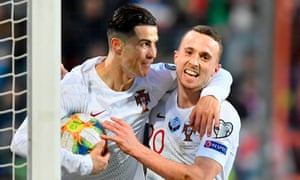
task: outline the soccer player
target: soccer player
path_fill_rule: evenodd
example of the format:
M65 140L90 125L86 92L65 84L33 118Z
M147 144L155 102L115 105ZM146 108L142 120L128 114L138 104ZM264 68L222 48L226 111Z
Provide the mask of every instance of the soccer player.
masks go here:
M111 115L124 119L133 129L138 140L142 142L145 124L148 120L150 111L158 102L165 93L175 87L176 83L176 73L171 69L169 65L162 63L152 64L157 54L156 43L158 40L158 31L156 21L152 14L145 9L134 5L126 5L117 9L114 13L108 24L107 34L109 47L108 55L89 59L65 75L61 83L61 109L62 115L70 114L76 112L86 113L103 120L109 119ZM112 142L108 142L108 148L111 154L109 162L107 156L102 156L99 149L103 148L103 144L96 147L96 150L85 156L73 153L61 148L61 162L63 175L63 179L83 179L87 180L94 179L115 179L138 180L144 179L143 166L134 158L122 152L116 144ZM223 70L212 82L205 90L204 97L199 100L199 108L195 108L191 121L200 132L205 128L206 124L210 125L214 116L219 116L219 101L226 98L229 93L232 80L230 75L227 71ZM18 130L15 135L11 147L12 150L20 154L26 155L27 137L26 130L27 123L25 121ZM201 109L203 104L208 104L205 109Z
M239 142L240 120L238 113L232 105L226 100L221 102L220 121L219 128L214 128L212 137L203 136L203 139L199 139L198 133L193 130L189 122L189 115L192 109L196 104L201 92L211 79L220 69L219 61L222 51L221 39L211 27L198 25L194 27L185 34L182 39L178 49L174 54L174 61L176 65L177 78L178 88L161 100L158 105L152 110L150 118L151 136L149 143L151 150L139 142L136 138L134 133L129 125L121 119L116 118L112 118L113 122L107 121L103 123L103 126L116 134L111 136L103 136L104 139L110 140L116 142L122 150L144 164L148 168L146 178L155 180L164 179L193 179L197 180L208 179L228 179L229 174L235 158Z

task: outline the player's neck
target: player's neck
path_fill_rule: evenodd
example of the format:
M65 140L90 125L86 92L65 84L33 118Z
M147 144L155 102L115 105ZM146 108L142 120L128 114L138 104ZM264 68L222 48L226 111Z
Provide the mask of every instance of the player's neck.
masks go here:
M97 68L96 69L97 73L105 84L113 90L116 91L125 91L129 89L132 85L134 81L134 78L130 77L129 77L124 73L122 72L121 68L118 63L113 63L115 62L111 59L108 59L111 57L108 57L95 67Z
M200 92L198 91L193 91L185 90L178 88L177 92L178 94L177 101L178 107L183 108L189 108L197 104L198 101L200 97Z

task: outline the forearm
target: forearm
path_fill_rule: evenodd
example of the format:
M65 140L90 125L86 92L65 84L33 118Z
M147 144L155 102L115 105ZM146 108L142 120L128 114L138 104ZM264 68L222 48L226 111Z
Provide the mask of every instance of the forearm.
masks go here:
M16 132L13 137L10 147L11 151L23 157L27 157L28 153L28 142L27 121L28 123L27 118L26 118Z
M187 165L180 163L175 162L165 158L159 154L146 147L142 145L141 145L137 147L132 152L131 150L130 155L134 157L148 168L155 172L166 179L170 179L174 180L179 179L202 179L201 175L202 173L197 170L198 168L193 165Z
M84 155L86 156L75 154L73 154L73 153L62 148L61 149L61 159L62 175L67 174L75 173L81 175L87 175L91 173L93 165L92 161L89 155Z

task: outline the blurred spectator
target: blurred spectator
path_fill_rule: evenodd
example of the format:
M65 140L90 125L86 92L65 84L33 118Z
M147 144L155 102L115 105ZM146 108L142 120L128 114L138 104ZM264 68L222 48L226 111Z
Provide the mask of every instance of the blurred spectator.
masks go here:
M147 9L156 17L159 29L160 32L170 30L170 29L174 24L176 20L176 12L173 10L171 5L168 1L164 0L129 0L129 3L133 3L143 7Z
M67 69L70 69L76 65L80 64L86 59L96 54L101 55L105 54L107 50L106 28L107 19L115 8L126 2L127 1L121 0L116 0L112 1L106 0L75 0L71 1L62 1L63 15L62 19L63 23L62 42L62 55L63 63Z
M230 10L230 1L226 0L209 0L208 8L206 13L207 23L208 24L215 27L222 35L225 39L226 37L228 32L227 32L229 27L228 25Z
M299 134L300 132L300 82L296 87L294 92L294 96L292 106L290 112L290 130L293 132L298 131ZM299 145L295 145L300 143L293 143L293 145L291 148L292 162L291 160L293 167L293 173L300 173L300 149ZM297 139L294 139L293 142L297 141ZM299 69L298 68L300 74L300 67ZM296 138L298 137L293 137Z
M259 80L259 74L258 70L259 62L256 61L258 45L257 40L259 36L257 30L261 28L257 26L256 21L258 16L256 0L148 0L73 0L71 1L62 1L62 59L63 63L68 70L81 63L89 57L106 54L107 49L106 28L105 30L107 17L110 16L114 9L125 3L136 3L147 8L157 17L159 25L158 61L172 62L173 50L177 47L179 39L186 28L196 24L207 24L212 26L222 34L224 38L224 54L222 58L222 65L231 72L234 78L230 100L237 109L242 119L241 143L236 162L236 178L240 180L261 179L262 162L266 157L262 158L262 152L263 139L265 131L264 123L268 123L264 115L266 110L264 98L260 96L257 85ZM16 103L15 109L18 109L26 106L26 98L22 96L13 97L11 95L3 97L0 96L1 108L11 107L14 99ZM299 112L295 99L291 113L291 123L291 128L299 128L298 118ZM0 75L11 71L12 64L12 59L4 60L0 59ZM0 39L9 36L11 31L9 23L0 24ZM0 58L7 54L11 53L11 42L4 43L0 42ZM11 79L6 79L5 82L0 77L0 89L4 90L8 90L12 88ZM26 87L25 80L21 78L16 82L14 91L17 92ZM15 70L19 72L25 71L26 63L22 62L17 62ZM17 54L22 54L26 48L26 43L20 42L17 48ZM5 12L6 8L0 6L0 21L10 16ZM293 58L295 62L299 62L299 46L295 47ZM299 82L299 66L293 66L297 69L293 70L295 74L293 82ZM18 34L26 33L26 26L23 24L15 29ZM6 114L4 119L13 119L13 114ZM7 136L1 136L0 142L6 143ZM299 7L297 13L298 21L295 27L299 27ZM12 121L10 121L0 124L3 128ZM19 10L15 17L22 17ZM0 160L7 156L7 153L1 155ZM16 119L24 120L24 117L16 117ZM299 43L299 37L294 40ZM25 116L20 114L15 116ZM293 33L297 34L298 30Z
M169 0L129 0L129 3L133 3L143 7L147 9L156 17L159 31L158 52L158 56L157 60L166 62L171 61L170 55L172 55L174 49L173 45L175 41L177 39L174 33L178 30L175 29L175 24L177 20L177 14L174 8L174 4L173 1ZM177 25L176 28L178 28Z
M256 180L260 179L262 171L261 168L261 155L259 154L260 150L262 147L260 137L256 134L248 130L248 128L242 128L241 131L242 129L240 136L240 146L235 163L236 171L236 179L239 180Z
M256 5L253 0L232 0L230 6L228 30L228 33L224 43L225 45L225 51L223 59L224 59L223 63L224 67L230 71L234 77L239 77L244 70L240 68L244 64L245 58L245 54L251 50L255 50L256 46L255 41L257 37L255 36L255 32L257 28L255 26L255 20L256 16L255 11L256 7L254 6Z
M290 113L289 116L290 118L289 122L289 126L290 130L295 131L300 131L300 81L296 86L292 92L291 103ZM298 75L300 75L300 68L298 65Z
M295 4L295 9L293 15L294 15L293 22L293 27L292 32L294 35L292 39L292 43L291 62L291 68L290 81L292 93L292 98L290 117L290 128L294 130L300 130L300 50L299 52L300 46L300 35L298 34L300 27L300 2L299 2Z
M293 132L297 132L300 133L300 50L299 52L300 46L300 36L298 32L299 32L300 24L300 2L295 0L295 4L293 14L293 21L292 28L293 26L292 32L293 36L292 41L291 64L290 78L291 94L291 100L289 116L289 131ZM290 150L291 153L292 173L296 173L300 174L300 150L299 143L293 143L294 146L291 147ZM298 141L297 137L295 137L294 142Z

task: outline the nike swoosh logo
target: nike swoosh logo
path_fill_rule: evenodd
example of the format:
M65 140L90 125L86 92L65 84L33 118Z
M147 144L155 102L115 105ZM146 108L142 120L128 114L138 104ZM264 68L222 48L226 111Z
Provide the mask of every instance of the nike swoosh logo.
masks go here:
M157 113L157 116L155 117L160 118L165 118L165 116L160 114L161 113Z
M104 109L103 111L94 113L92 112L90 112L90 116L95 117L99 115L105 111Z

